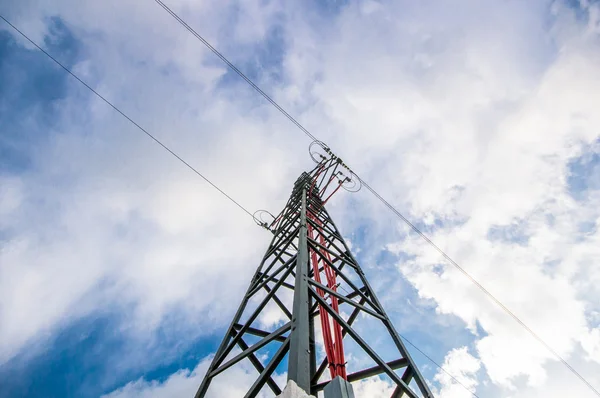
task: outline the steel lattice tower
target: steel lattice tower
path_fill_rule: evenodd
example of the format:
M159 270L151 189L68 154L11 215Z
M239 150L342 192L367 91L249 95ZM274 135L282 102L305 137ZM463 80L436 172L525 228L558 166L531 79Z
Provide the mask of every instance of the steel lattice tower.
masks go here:
M332 379L343 379L342 383L351 382L378 375L385 377L396 386L392 397L433 398L432 394L366 278L362 270L327 211L324 204L342 187L351 190L360 180L324 144L311 145L311 155L318 164L311 172L304 172L295 182L292 193L284 209L270 223L257 218L258 223L272 231L274 236L211 363L195 397L199 398L207 396L212 380L243 361L249 361L257 371L256 379L245 395L246 398L257 396L261 390L272 396L281 395L283 387L276 382L273 374L287 372L288 380L292 380L307 393L317 395ZM355 327L357 319L367 326L370 335L377 328L390 340L384 355L367 342L365 328L359 329ZM371 366L355 368L346 363L344 345L350 344L372 362ZM270 311L279 313L279 318L269 326L260 317ZM317 363L317 333L321 333L325 355ZM347 396L335 393L330 396Z

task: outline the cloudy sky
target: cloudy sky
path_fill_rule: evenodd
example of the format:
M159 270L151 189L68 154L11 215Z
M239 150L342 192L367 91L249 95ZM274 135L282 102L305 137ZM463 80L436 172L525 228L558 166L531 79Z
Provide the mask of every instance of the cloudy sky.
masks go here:
M169 5L417 225L598 389L600 385L600 59L600 3L592 0L314 1L310 2L167 0ZM249 217L0 21L0 397L69 397L154 398L193 395L229 321L269 241L269 233L257 227ZM313 165L306 150L311 141L153 1L3 0L1 14L252 212L264 208L276 213L284 206L296 176ZM329 208L399 331L481 397L593 397L597 396L495 304L364 189L357 194L338 193ZM440 398L472 396L409 345L412 354ZM255 374L243 367L216 386L216 396L239 396ZM375 379L357 386L357 397L388 397L391 390L384 380Z

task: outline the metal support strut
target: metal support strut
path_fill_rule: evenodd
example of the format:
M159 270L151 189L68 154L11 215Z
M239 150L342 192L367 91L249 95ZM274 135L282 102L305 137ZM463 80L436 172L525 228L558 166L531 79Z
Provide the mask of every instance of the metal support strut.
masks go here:
M304 186L302 189L298 253L296 259L296 272L292 318L292 323L290 348L290 352L288 364L288 380L293 380L301 388L305 391L310 391L310 372L309 319L308 271L307 223L306 218L306 189Z
M323 153L310 153L317 165L312 171L302 173L295 183L292 193L283 210L276 217L263 210L255 218L257 223L273 233L271 242L212 361L196 394L196 398L211 397L211 385L216 378L224 377L233 368L245 363L256 371L256 377L245 393L244 398L252 398L270 391L271 396L279 396L285 386L278 385L275 375L287 372L287 379L312 396L323 390L326 398L354 398L351 383L371 377L382 377L396 387L392 397L433 398L432 394L353 255L326 209L325 205L341 187L351 192L357 190L357 182L352 180L354 175L341 160L319 144L310 148L323 148ZM373 362L365 367L346 362L345 340L354 340L352 355ZM387 339L388 345L384 353L378 352L369 343L370 335L376 326L380 332L376 340ZM318 345L315 330L320 324L323 346ZM369 337L362 334L363 330L369 330ZM272 222L265 221L265 217L272 217Z

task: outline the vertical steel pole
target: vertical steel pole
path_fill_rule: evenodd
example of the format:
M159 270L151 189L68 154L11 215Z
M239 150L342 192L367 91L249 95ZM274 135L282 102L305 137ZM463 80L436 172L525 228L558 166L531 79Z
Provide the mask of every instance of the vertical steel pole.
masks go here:
M308 283L308 257L307 234L306 207L306 184L302 189L299 240L298 250L296 262L296 268L294 298L291 331L290 350L288 368L288 380L292 380L302 389L308 393L311 385L310 364L311 357L309 339L310 334L309 329L309 306Z
M310 312L309 315L309 339L310 361L310 372L309 372L311 380L311 386L312 384L312 380L315 374L317 369L316 356L315 328L314 317ZM309 296L309 309L313 307L313 299ZM306 392L310 395L316 395L312 390Z

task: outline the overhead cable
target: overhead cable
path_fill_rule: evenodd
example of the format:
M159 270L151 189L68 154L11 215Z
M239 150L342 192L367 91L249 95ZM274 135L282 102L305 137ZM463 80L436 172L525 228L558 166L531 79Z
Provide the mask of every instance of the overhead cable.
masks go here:
M593 386L575 369L530 328L515 314L503 304L490 292L485 288L455 261L448 255L394 207L361 178L357 175L360 180L370 192L395 214L422 238L441 254L447 260L470 280L485 294L504 311L509 315L533 337L539 342L576 376L591 390L600 398L600 392ZM191 27L176 13L160 0L155 0L159 5L215 54L228 66L249 84L253 88L313 141L319 141L316 137L261 89L203 37Z
M196 168L191 165L152 134L142 127L116 106L84 81L68 68L36 43L10 22L5 17L0 14L0 18L6 22L11 27L23 37L74 78L117 112L150 138L161 147L199 176L206 182L228 199L243 211L253 218L253 214L201 173Z
M439 369L453 380L476 398L479 398L475 391L473 391L470 389L456 377L450 373L441 365L437 362L430 356L422 350L415 344L402 334L398 333L401 338L414 348L432 363ZM351 293L343 287L343 285L339 285L339 288L349 295ZM356 303L356 301L351 299L352 301Z
M274 100L261 89L250 79L233 64L215 48L206 40L192 28L181 18L164 3L160 0L154 0L158 4L200 41L226 64L229 68L235 72L278 110L308 136L313 140L317 139L287 112Z
M198 175L213 187L242 210L254 219L254 215L203 175L197 170L159 140L127 115L75 74L49 53L46 51L19 29L4 17L0 15L1 19L44 54L103 101L111 107L154 141L164 149ZM453 376L415 345L403 336L405 340L433 363L445 373L473 395L478 398L476 394L468 389L466 386Z

